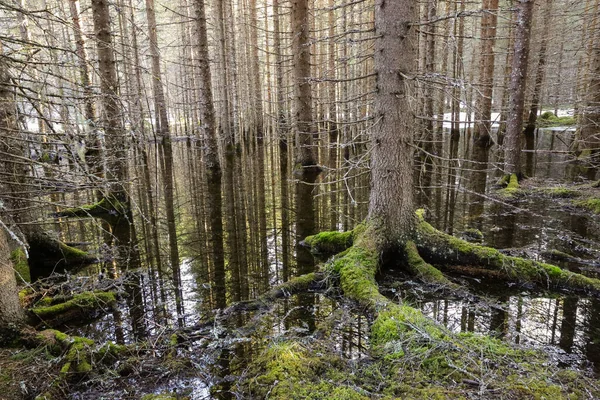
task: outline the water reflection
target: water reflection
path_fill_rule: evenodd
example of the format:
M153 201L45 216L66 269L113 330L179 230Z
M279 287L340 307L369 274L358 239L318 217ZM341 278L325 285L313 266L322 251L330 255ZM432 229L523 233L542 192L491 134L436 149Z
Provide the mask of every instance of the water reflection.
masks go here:
M134 166L143 178L138 193L139 212L133 217L137 233L129 225L121 231L113 230L114 236L127 245L122 270L141 270L132 275L127 287L129 295L121 301L119 309L92 324L76 328L71 332L99 340L129 343L160 335L177 326L192 326L212 317L234 302L255 298L273 285L315 270L315 261L307 249L299 245L300 240L322 228L337 226L349 229L367 215L368 172L355 161L363 150L355 146L344 146L339 153L323 152L341 169L330 176L342 178L336 183L316 175L297 180L292 173L287 141L282 136L277 147L256 145L239 147L229 154L223 171L206 170L197 146L189 141L173 143L174 159L175 224L181 261L177 272L170 264L169 226L165 220L160 168L155 147L144 150L143 164ZM541 196L526 196L506 201L493 196L493 187L503 169L497 146L468 146L468 136L455 130L452 135L445 131L443 145L435 148L443 157L427 170L427 185L422 200L431 211L432 221L437 228L458 235L474 227L481 232L484 244L503 249L519 249L542 259L548 250L559 250L588 261L600 257L600 221L568 207L568 202ZM455 332L478 332L521 344L561 348L582 364L585 358L599 365L600 305L598 301L571 297L552 298L513 293L497 295L490 303L445 298L427 299L418 303L425 313ZM214 380L201 385L200 392L213 388L213 396L226 398L231 395L229 378L245 368L246 362L271 341L284 335L322 335L334 343L338 352L349 358L361 358L368 346L368 324L365 317L351 307L323 294L303 293L270 304L272 311L263 315L260 326L249 326L254 315L240 315L231 328L232 332L252 332L244 339L228 337L237 345L220 348L211 357L213 370L204 372ZM531 176L549 183L582 178L582 170L570 162L566 154L572 133L559 131L539 131L524 161ZM336 187L345 189L337 194L318 195Z

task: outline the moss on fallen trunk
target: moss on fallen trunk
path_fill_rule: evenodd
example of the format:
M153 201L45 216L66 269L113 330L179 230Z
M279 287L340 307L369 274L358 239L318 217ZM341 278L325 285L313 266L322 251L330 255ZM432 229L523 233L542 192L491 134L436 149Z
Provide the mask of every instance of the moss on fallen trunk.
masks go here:
M96 203L65 209L51 215L57 218L63 217L66 218L99 218L105 220L111 224L120 218L126 215L129 211L129 205L114 198L108 198L106 197Z
M33 307L29 311L39 319L44 325L53 327L62 325L69 321L78 320L88 320L97 316L101 313L106 312L112 309L116 303L115 293L111 292L85 292L76 295L70 300L56 304L52 304L52 300L45 300L51 304Z

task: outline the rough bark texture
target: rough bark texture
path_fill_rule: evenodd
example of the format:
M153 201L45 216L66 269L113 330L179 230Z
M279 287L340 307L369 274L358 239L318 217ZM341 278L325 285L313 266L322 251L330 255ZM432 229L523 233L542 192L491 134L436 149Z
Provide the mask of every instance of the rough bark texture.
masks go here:
M372 136L372 157L371 162L372 186L369 209L369 219L379 225L383 242L379 244L385 248L395 243L412 229L414 221L413 186L413 174L412 165L413 155L412 138L415 125L411 102L411 92L412 82L409 75L414 71L416 59L416 30L410 23L417 20L417 4L409 1L393 1L377 0L375 7L375 23L376 37L374 63L377 76L377 93L375 97L375 115L378 120Z
M19 300L14 269L10 260L10 253L4 229L0 227L0 334L12 325L17 325L23 321L23 315Z
M107 158L106 169L106 176L108 180L110 194L119 200L125 202L128 198L124 185L126 181L126 147L123 142L124 136L122 131L120 109L118 101L118 89L114 48L111 30L109 4L107 0L92 0L92 10L98 57L98 71L100 79L102 114L102 127L104 128L107 148L111 152L111 156Z
M162 144L161 160L162 158L162 171L164 186L165 205L167 220L167 226L169 238L170 259L172 272L172 276L175 288L177 309L179 314L183 314L181 295L181 280L179 262L179 251L178 247L175 215L174 200L173 155L170 130L167 112L165 95L161 77L160 56L158 44L156 18L154 6L154 0L146 0L146 13L149 31L150 47L150 51L152 62L152 76L155 112L155 127Z
M494 46L496 37L497 21L498 0L483 0L482 7L483 14L481 22L481 50L479 64L479 90L476 97L474 137L475 143L483 147L488 147L490 142L492 101L495 59Z
M513 60L512 67L510 87L509 109L505 145L505 173L509 175L515 174L521 176L521 139L523 128L524 99L526 87L528 60L530 44L530 35L533 13L534 0L520 0L517 5L518 11Z
M80 79L82 87L84 100L84 115L88 129L86 140L86 151L85 158L92 174L103 179L104 171L102 160L102 144L100 135L96 127L96 112L93 89L91 83L89 67L87 54L85 46L85 41L81 26L80 17L80 8L78 0L70 0L69 4L77 55Z
M296 125L296 143L297 149L296 158L296 162L302 167L312 166L316 164L315 150L313 148L312 138L313 134L312 119L312 100L311 85L309 80L310 76L309 14L307 0L292 0L291 18L293 38L292 42L293 64L293 73L295 93Z
M209 65L209 60L206 15L204 0L195 0L197 46L198 56L197 60L200 112L202 141L197 142L203 144L202 148L207 176L207 198L206 205L210 224L213 266L214 290L215 307L225 308L225 269L223 243L222 203L221 190L222 173L218 153L218 146L216 134L215 115L214 105L212 99L211 73Z
M596 33L589 73L590 79L586 104L581 116L581 138L586 149L590 149L593 155L597 154L600 149L600 29ZM596 165L600 165L600 160L594 160Z
M541 99L542 87L545 77L545 72L547 47L549 32L552 20L552 10L553 0L545 0L545 6L543 18L544 23L541 35L540 49L538 55L538 62L535 79L535 84L532 96L531 105L525 131L526 139L532 137L535 131L538 112L541 106Z

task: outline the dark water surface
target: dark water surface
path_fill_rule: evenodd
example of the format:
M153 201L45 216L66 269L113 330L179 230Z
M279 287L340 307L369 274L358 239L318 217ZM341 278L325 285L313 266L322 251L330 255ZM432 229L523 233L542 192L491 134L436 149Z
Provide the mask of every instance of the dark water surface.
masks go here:
M146 207L148 192L141 183L137 188L136 228L142 269L135 279L135 289L120 304L119 310L85 326L72 327L71 332L98 340L125 343L163 338L175 329L198 326L217 315L223 307L238 301L252 299L288 278L315 270L315 260L298 242L306 235L333 228L350 229L366 217L369 185L368 173L357 152L353 159L338 161L340 169L324 171L314 184L300 184L290 172L279 170L280 153L271 147L240 150L223 175L223 227L217 236L224 240L224 279L215 256L203 166L194 145L179 141L175 147L175 199L177 243L182 262L174 270L168 260L170 246L166 226L160 169L151 163L157 158L154 147L149 149L149 186L153 193L158 227L154 233ZM481 243L515 254L547 261L552 249L572 255L573 259L561 266L595 275L600 257L600 218L573 206L570 199L555 198L534 192L509 201L494 195L496 181L502 173L496 145L487 155L466 147L462 138L453 146L448 138L441 145L430 176L427 168L418 169L418 202L429 210L429 219L437 228L461 237L474 229L482 233ZM510 342L546 349L560 363L579 368L600 367L600 300L536 292L531 288L510 283L498 285L458 276L452 277L472 290L472 298L457 298L428 290L407 280L395 266L383 271L381 282L385 295L420 307L424 313L454 332L470 331L498 337ZM167 379L154 391L186 388L191 398L206 398L227 392L231 379L243 370L248 360L269 343L290 336L325 335L339 353L354 359L363 357L368 346L368 319L333 293L305 293L278 300L269 311L241 313L234 326L215 326L204 330L181 351L188 351L193 367L193 376ZM558 130L538 132L532 150L523 154L525 169L536 185L553 186L585 183L592 177L585 166L572 163L567 153L572 133ZM181 287L175 289L172 276L180 275ZM122 273L132 266L119 266ZM143 166L132 164L133 169L140 170ZM93 396L93 390L81 398Z

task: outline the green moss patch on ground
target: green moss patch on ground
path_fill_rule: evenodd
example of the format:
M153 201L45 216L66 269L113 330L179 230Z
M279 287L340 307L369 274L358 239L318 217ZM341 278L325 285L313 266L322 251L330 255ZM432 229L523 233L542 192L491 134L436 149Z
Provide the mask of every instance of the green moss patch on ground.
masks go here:
M574 201L573 204L577 206L582 207L596 214L600 214L600 198L593 197L591 198L586 198L588 199Z
M547 111L542 114L536 121L536 125L541 128L554 127L571 126L577 124L577 118L573 116L563 116L557 117L553 112Z

